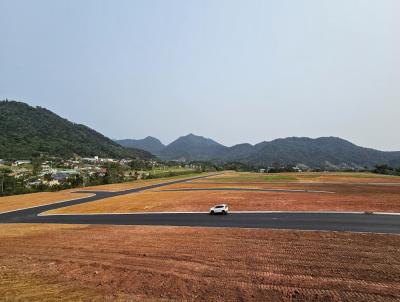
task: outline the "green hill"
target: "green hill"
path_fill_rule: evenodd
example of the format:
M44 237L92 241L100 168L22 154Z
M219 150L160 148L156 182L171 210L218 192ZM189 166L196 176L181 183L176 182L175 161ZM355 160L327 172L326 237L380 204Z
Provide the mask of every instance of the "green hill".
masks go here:
M218 163L222 163L235 162L257 167L267 167L275 164L282 165L301 164L309 166L310 168L357 169L361 169L365 168L372 169L375 165L382 164L387 164L396 168L400 167L400 152L387 152L361 147L343 139L336 137L322 137L314 139L303 137L289 137L266 142L266 141L253 145L245 143L229 147L222 145L211 139L200 136L191 134L183 136L166 146L159 146L156 155L165 160L192 161L212 161ZM140 146L134 143L145 141L146 140L127 140L118 142L125 146L128 146L127 141L133 146Z
M115 140L117 143L127 148L135 148L145 150L155 155L159 155L160 151L164 149L165 145L161 143L161 141L153 137L149 136L143 139L129 139Z
M56 156L64 158L69 158L75 155L82 156L96 156L114 158L149 158L154 157L150 153L139 149L125 148L87 126L73 123L63 118L44 108L30 106L24 103L13 101L0 101L0 158L7 159L30 158L43 154L51 156Z
M180 137L171 143L160 151L160 158L167 160L171 160L198 161L205 161L212 160L216 158L226 150L226 147L218 143L211 139L199 136L192 134Z
M288 137L290 138L278 139L268 142L263 142L254 146L254 151L244 160L255 165L267 165L273 163L300 163L305 164L311 167L320 167L335 166L339 168L363 168L361 167L373 168L377 164L385 164L400 159L400 152L386 152L368 148L361 147L343 139L336 137L322 137L314 139L303 137Z

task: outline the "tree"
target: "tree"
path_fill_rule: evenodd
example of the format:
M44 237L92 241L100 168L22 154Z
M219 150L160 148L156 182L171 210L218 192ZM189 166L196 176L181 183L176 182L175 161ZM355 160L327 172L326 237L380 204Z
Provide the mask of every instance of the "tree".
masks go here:
M53 180L52 179L52 175L49 173L47 174L46 174L43 176L44 180L49 181Z
M38 175L41 170L41 163L40 159L36 158L32 161L32 174L34 175Z
M382 174L386 174L386 175L390 174L394 174L394 169L386 164L382 164L380 165L376 165L374 171L373 169L373 173Z
M0 188L2 195L4 192L4 181L5 175L3 174L5 174L1 169L0 174L0 178L1 184Z
M5 190L4 187L5 180L7 176L11 173L11 170L8 168L0 168L0 190L2 194L3 194Z

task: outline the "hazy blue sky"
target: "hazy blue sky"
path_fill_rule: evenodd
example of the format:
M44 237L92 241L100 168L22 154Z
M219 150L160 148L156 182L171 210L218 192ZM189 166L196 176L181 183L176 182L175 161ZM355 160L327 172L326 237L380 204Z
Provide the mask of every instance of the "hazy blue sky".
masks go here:
M245 142L255 143L280 137L295 136L340 136L360 145L388 150L400 150L400 0L362 0L222 1L218 0L178 1L70 1L10 1L0 0L0 98L14 99L45 107L75 122L83 123L113 138L140 138L151 134L166 143L190 132L212 138L227 145Z

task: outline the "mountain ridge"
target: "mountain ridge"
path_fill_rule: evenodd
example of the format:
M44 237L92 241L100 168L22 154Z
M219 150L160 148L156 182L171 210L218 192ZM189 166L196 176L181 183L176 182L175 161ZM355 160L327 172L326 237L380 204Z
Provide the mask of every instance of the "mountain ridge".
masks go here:
M370 148L361 147L339 137L331 136L315 138L301 137L294 137L280 138L269 141L263 141L254 145L247 143L237 144L230 147L225 146L209 138L190 134L180 137L165 147L155 155L165 160L192 161L239 162L259 167L275 164L303 164L315 168L327 166L343 168L371 168L377 164L387 164L400 165L400 151L381 151Z
M159 154L161 158L167 160L182 159L185 161L205 161L213 159L213 157L218 157L219 154L224 151L226 147L209 138L206 138L202 136L198 136L191 133L180 137L166 146Z
M130 147L144 150L149 152L155 155L158 155L162 149L166 147L161 141L156 138L151 136L148 136L143 139L127 139L115 140L117 143L125 147Z
M190 133L177 139L166 146L155 137L149 136L140 140L127 139L114 141L87 126L71 122L47 109L39 107L33 107L25 103L5 100L0 102L0 158L7 159L31 158L42 154L61 157L84 156L95 156L117 158L154 158L153 154L161 159L186 162L195 161L209 161L218 163L237 162L255 167L266 167L272 165L285 165L302 164L313 168L336 167L342 169L353 168L360 169L365 168L369 169L378 164L388 164L394 167L400 167L400 151L382 151L358 146L346 140L334 136L317 138L299 137L278 138L270 141L264 141L254 145L246 143L239 144L229 147L223 145L212 139Z

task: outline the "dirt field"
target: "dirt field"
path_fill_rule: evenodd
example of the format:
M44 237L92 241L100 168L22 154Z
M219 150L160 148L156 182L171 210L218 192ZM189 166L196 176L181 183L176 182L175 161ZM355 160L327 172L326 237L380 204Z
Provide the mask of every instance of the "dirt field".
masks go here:
M71 190L63 190L65 191L53 192L43 192L30 194L16 195L12 196L0 197L0 213L19 209L31 207L48 204L54 203L62 201L80 198L88 196L91 196L91 194L77 193L71 193Z
M154 190L124 195L89 203L49 211L45 214L78 213L117 213L140 212L197 211L205 212L212 206L219 203L228 203L231 211L349 211L400 212L400 186L345 184L321 184L317 183L307 184L298 183L276 184L272 183L248 184L244 183L230 184L219 184L196 182L172 185ZM251 188L324 191L333 193L283 192L269 192L235 191L231 190L217 191L166 191L164 190L199 188L206 189L222 187L237 188Z
M238 182L304 182L317 182L356 183L395 183L400 184L400 177L398 176L383 175L370 173L336 173L326 172L322 173L318 172L290 173L258 173L228 172L222 175L218 175L205 179L196 180L196 182L217 182L221 183Z
M142 180L131 182L96 186L72 189L55 192L41 192L37 193L16 195L12 196L0 197L0 213L10 211L31 207L54 203L74 199L90 196L92 194L80 193L70 193L73 192L78 192L84 190L107 191L118 191L141 187L154 184L165 182L173 181L177 179L194 177L202 175L208 175L205 173L203 174L198 174L182 175L174 177L146 180Z
M0 296L2 301L32 301L222 301L400 301L400 236L364 234L236 229L106 226L2 225L0 235Z
M76 189L79 190L87 190L102 191L113 192L126 190L136 188L142 187L154 184L172 181L183 178L186 178L202 176L208 175L205 173L201 174L197 173L192 173L194 174L185 175L181 175L173 177L161 178L144 180L140 180L129 182L120 183L103 185L93 186L89 186L84 188Z

